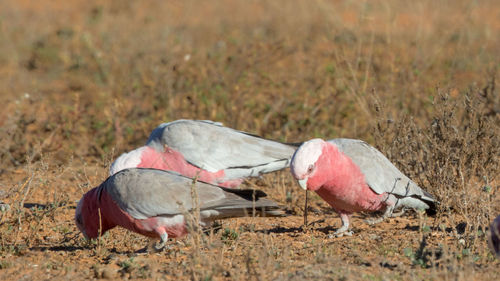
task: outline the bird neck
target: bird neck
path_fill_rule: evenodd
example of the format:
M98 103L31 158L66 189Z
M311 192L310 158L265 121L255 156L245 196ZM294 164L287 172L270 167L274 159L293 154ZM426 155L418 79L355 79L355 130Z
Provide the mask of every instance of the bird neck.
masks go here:
M85 196L85 201L87 205L86 210L88 213L84 220L85 222L85 231L89 239L90 238L96 238L100 235L102 235L107 231L112 228L116 226L107 216L107 210L110 206L108 202L108 193L104 190L104 186L105 182L100 186L95 188L89 191Z
M233 181L225 181L225 170L220 170L216 172L210 172L199 168L187 162L182 154L176 150L170 147L165 147L160 151L152 147L146 146L146 149L142 152L141 161L137 167L152 168L177 172L186 177L192 178L197 177L198 180L209 183L216 184L227 187L235 187L241 183L240 178Z

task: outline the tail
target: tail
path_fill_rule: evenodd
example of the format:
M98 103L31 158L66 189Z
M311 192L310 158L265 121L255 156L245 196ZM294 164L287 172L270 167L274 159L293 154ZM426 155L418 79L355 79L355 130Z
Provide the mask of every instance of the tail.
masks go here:
M207 211L209 218L213 220L237 217L259 216L266 217L279 217L286 216L285 211L275 202L271 200L262 198L268 195L262 191L258 190L247 189L241 190L222 188L225 192L226 197L222 199L210 206L200 211Z
M425 209L427 215L432 216L436 215L437 211L437 205L439 204L439 200L438 202L433 195L426 191L422 189L423 193L423 196L419 198L422 201L429 206L427 207L429 208Z
M218 186L227 193L228 193L234 194L246 200L257 200L264 197L268 197L266 193L260 190L250 189L234 189L222 187Z
M427 215L429 216L433 216L437 214L437 206L439 202L435 201L426 201L425 203L429 205L429 208L425 209Z
M417 195L410 196L404 197L400 197L397 202L396 207L406 207L416 209L421 209L425 210L426 214L430 216L434 216L437 212L437 206L439 203L432 195L425 191L424 192L423 196Z
M230 206L218 206L211 209L212 214L209 218L215 220L217 219L221 219L241 217L252 217L256 216L265 217L282 217L286 216L285 211L273 201L266 199L261 199L255 202L254 206L252 201L242 200L239 202L233 201Z

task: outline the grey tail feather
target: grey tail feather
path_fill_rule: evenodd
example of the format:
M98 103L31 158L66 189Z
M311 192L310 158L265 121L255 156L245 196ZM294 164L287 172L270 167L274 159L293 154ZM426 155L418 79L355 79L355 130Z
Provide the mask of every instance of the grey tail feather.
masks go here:
M255 213L253 207L246 207L248 208L225 209L216 209L219 213L219 214L210 218L214 220L221 219L241 217L250 217L254 216L267 217L282 217L286 216L286 212L279 207L255 207Z
M226 192L232 193L239 196L240 197L251 201L255 199L256 200L263 197L267 197L266 193L260 190L252 189L232 189L218 186Z
M218 205L210 207L209 209L217 211L219 214L210 219L220 219L238 217L246 217L256 215L254 216L271 217L279 217L286 216L285 211L273 201L266 199L260 199L256 201L247 200L243 198L234 198L236 199L225 200Z
M426 209L426 214L430 216L432 216L436 215L437 211L437 206L440 202L436 200L436 199L433 195L428 192L424 190L422 190L424 194L425 197L418 198L423 201L430 206L428 207L430 208Z
M434 196L429 193L425 191L422 192L424 192L424 196L411 196L415 199L422 201L429 206L427 209L425 209L427 215L432 216L434 216L437 212L437 206L439 203L439 201L435 200Z
M427 215L429 216L433 216L437 214L437 204L439 204L439 202L437 201L432 201L423 199L424 202L429 205L429 208L425 210Z
M436 201L435 197L433 195L426 191L422 189L423 192L426 197L430 199L425 200L427 199L422 199L425 201Z
M417 200L422 202L426 204L429 208L425 208L426 215L433 216L437 213L437 206L441 203L435 199L431 194L425 191L422 192L424 192L424 196L415 195L406 197L407 198L412 198L413 200Z

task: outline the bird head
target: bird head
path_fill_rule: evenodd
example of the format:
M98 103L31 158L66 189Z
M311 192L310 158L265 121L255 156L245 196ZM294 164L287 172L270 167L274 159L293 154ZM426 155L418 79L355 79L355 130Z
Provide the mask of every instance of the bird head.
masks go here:
M317 138L318 139L313 139L303 143L296 151L293 156L290 166L291 172L293 176L298 182L301 187L305 190L309 189L314 191L321 187L321 184L317 184L320 182L314 181L314 184L310 179L316 177L318 170L318 161L323 152L323 148L328 144L324 140Z
M84 237L88 239L88 237L85 231L84 222L83 217L82 210L84 203L84 198L81 198L78 203L76 208L75 215L75 223L84 236Z
M109 229L105 220L105 218L101 217L99 213L100 212L98 195L99 191L99 188L93 188L84 195L80 200L77 205L75 213L75 222L78 228L87 239L91 239L99 237L99 232L102 234Z

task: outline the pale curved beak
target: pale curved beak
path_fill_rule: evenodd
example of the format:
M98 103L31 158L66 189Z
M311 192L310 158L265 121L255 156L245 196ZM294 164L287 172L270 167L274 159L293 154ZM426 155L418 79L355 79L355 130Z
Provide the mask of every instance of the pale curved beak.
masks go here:
M309 178L305 178L305 179L298 180L298 182L301 188L305 190L307 190L307 179Z

